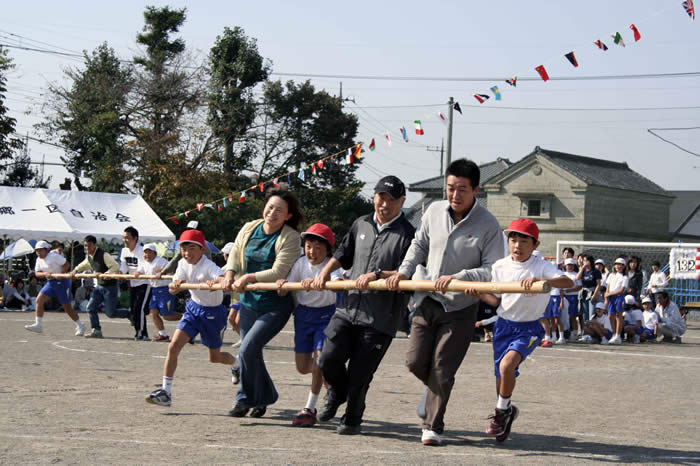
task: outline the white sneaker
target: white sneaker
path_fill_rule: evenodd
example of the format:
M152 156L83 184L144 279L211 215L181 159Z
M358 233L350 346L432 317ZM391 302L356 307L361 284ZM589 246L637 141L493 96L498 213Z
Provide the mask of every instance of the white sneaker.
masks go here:
M423 445L428 446L439 446L441 443L441 436L435 432L431 430L426 429L422 429L422 434L421 441Z
M641 344L640 337L639 335L635 335L633 341L633 343L637 344Z
M608 344L611 345L620 345L622 344L622 340L620 335L615 335L614 337L609 340Z
M23 327L27 330L37 333L42 333L43 331L42 325L41 324L33 323L35 324L26 325Z
M569 340L571 342L576 342L579 338L579 334L577 333L572 332L570 335Z
M609 344L609 340L604 336L600 338L602 339L601 340L600 344L607 345Z
M83 322L79 321L76 326L75 336L84 336L86 328L86 326Z
M584 343L590 344L593 343L593 339L592 336L588 335L583 335L581 341Z
M565 339L562 334L554 343L554 344L558 345L562 345L566 344L566 339Z

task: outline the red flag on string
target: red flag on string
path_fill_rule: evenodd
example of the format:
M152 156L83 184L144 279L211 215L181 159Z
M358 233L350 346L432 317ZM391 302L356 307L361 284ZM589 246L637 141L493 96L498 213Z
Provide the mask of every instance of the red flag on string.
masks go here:
M197 203L196 206L197 210L200 211L203 209L204 205L203 203Z
M543 65L539 65L541 66L537 66L535 69L539 74L543 81L548 81L549 79L548 73Z
M638 30L636 26L634 24L630 24L630 29L632 29L634 37L635 42L640 40L641 39L641 35Z

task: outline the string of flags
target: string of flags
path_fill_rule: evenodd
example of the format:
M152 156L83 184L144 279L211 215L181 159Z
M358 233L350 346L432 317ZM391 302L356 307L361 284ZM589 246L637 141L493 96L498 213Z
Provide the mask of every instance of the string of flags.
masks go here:
M363 144L359 143L336 153L322 158L310 165L311 176L315 176L323 169L333 169L336 164L341 163L352 164L357 160L362 158ZM195 209L200 212L207 208L218 211L229 207L234 200L234 192L225 197L209 203L197 203L195 208L167 218L175 224L179 224L179 220L187 217ZM241 191L238 197L238 204L245 202L247 193L257 191L264 192L267 186L271 185L275 187L279 185L279 176L270 180L259 183ZM306 171L310 169L303 162L298 169L281 176L286 178L288 186L292 184L292 174L304 182L306 178ZM684 0L681 5L691 20L695 20L695 12L693 0ZM544 64L534 67L542 81L547 82L550 78ZM610 36L614 44L622 47L626 47L622 34L617 31ZM563 55L573 67L578 68L579 63L573 50ZM502 101L503 97L498 85L494 85L489 88L495 101ZM472 96L482 105L492 97L486 93L473 93ZM642 36L636 24L630 24L629 28L632 32L635 43L641 40ZM426 135L421 120L415 119L414 123L416 136ZM599 38L592 43L599 49L604 52L609 50L608 46ZM409 143L408 131L404 125L398 130L404 143ZM445 125L449 125L449 118L441 112L437 112L437 118ZM516 75L504 81L511 87L516 88L518 79ZM390 132L385 132L384 136L387 146L392 148L392 140ZM452 103L452 110L463 114L459 102ZM373 137L367 146L370 151L375 151L376 147L375 139ZM428 114L423 119L429 119Z

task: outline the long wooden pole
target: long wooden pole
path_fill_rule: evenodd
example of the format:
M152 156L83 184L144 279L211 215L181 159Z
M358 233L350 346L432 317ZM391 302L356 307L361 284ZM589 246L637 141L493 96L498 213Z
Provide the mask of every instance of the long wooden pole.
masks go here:
M547 282L541 281L535 282L529 290L524 289L519 282L473 282L453 280L448 284L447 291L462 292L470 288L483 293L547 293L551 291L551 285ZM401 280L398 285L399 291L421 291L428 292L435 291L435 282L426 280ZM355 280L327 281L324 289L338 291L357 289ZM274 283L256 283L246 285L246 291L276 291L279 287ZM178 288L190 290L220 290L222 285L216 284L210 287L204 283L195 284L184 283ZM288 282L280 288L287 291L306 291L300 282ZM369 283L368 289L378 291L387 290L386 281L381 279Z
M551 285L546 281L536 281L531 288L526 290L517 282L476 282L452 280L447 287L447 291L462 292L470 288L483 293L547 293L551 292ZM428 280L401 280L398 285L399 291L419 291L428 292L435 291L435 282ZM325 290L340 291L356 289L356 284L355 280L326 281ZM123 274L114 274L78 273L73 278L81 278L126 279L135 279L135 275ZM208 290L213 291L222 290L221 284L215 284L210 287L205 283L182 283L178 288L182 290ZM278 287L274 282L247 284L246 291L277 291ZM386 280L380 279L369 283L368 290L387 291ZM299 282L287 282L280 288L287 291L307 291ZM71 278L71 274L65 273L51 274L55 278ZM155 275L142 274L137 278L142 279L158 279ZM164 275L159 279L166 280L171 280L173 275Z

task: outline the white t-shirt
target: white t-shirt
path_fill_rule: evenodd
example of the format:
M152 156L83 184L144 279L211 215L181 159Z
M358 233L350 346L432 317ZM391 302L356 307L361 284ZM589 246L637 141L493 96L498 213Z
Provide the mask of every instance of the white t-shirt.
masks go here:
M126 247L122 248L120 256L120 272L123 274L132 274L137 271L140 263L145 261L143 258L143 245L137 244L132 252ZM149 280L139 279L130 279L130 286L134 287L150 283Z
M215 280L219 277L224 275L224 271L215 264L209 259L203 255L197 264L191 265L184 259L179 261L173 280L183 280L188 283L204 283L209 280ZM213 307L222 304L223 298L223 291L219 290L212 291L204 290L189 290L192 300L199 305L207 307Z
M571 279L574 283L574 286L570 288L576 288L580 286L581 286L581 280L577 280L577 272L564 272L564 275ZM576 295L580 292L577 290L575 291L565 292L565 295Z
M629 277L625 274L615 273L610 273L607 278L606 285L606 291L609 293L627 289L629 281Z
M612 333L612 328L609 317L607 314L603 314L601 317L595 316L592 320L601 324L605 329L611 331Z
M63 265L67 262L64 256L60 254L52 252L49 252L43 259L37 256L35 264L35 272L60 273L63 271Z
M643 311L643 324L644 328L654 331L655 325L659 323L659 317L656 312L649 310L651 311Z
M288 275L286 279L289 282L299 282L307 278L316 278L331 258L327 258L317 265L310 264L306 256L301 256L295 263ZM326 290L324 291L298 291L294 293L298 304L311 307L325 307L336 303L337 296L335 292ZM339 269L331 273L331 280L343 280L342 271Z
M140 274L154 275L157 270L163 270L167 266L168 262L165 258L157 256L150 263L144 259L143 261L140 261L137 270ZM152 279L148 281L153 288L158 287L162 287L167 286L171 282L168 280L160 280Z
M639 309L633 309L623 312L623 317L626 325L635 325L638 321L643 323L644 321L643 311Z
M648 288L651 293L657 293L663 291L668 281L666 274L662 270L652 273L648 283Z
M504 282L519 281L528 278L549 279L564 275L556 266L536 256L532 256L525 262L514 261L510 255L495 262L492 267L492 281L497 282L506 281ZM549 300L549 295L542 293L506 293L501 295L501 302L496 313L502 318L513 321L521 322L534 321L539 319Z

